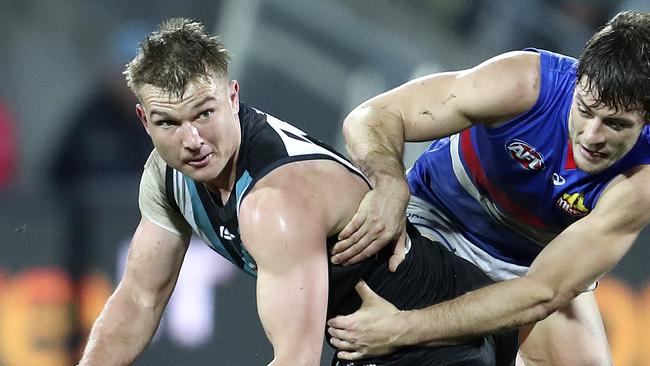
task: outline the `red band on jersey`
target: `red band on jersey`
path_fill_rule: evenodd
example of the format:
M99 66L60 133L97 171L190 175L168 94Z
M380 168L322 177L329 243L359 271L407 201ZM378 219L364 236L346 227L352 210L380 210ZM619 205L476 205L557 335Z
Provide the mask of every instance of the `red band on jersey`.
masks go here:
M476 153L473 147L470 130L465 130L460 134L461 140L461 146L462 156L469 173L477 186L487 193L490 198L501 208L510 215L517 218L517 220L534 227L545 229L547 227L542 220L535 216L530 212L519 206L509 199L505 193L489 182L479 161Z

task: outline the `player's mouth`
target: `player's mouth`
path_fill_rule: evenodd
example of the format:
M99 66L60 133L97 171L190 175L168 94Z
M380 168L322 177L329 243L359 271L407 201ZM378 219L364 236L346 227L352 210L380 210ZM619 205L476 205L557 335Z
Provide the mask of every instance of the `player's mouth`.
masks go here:
M579 149L583 157L590 162L596 163L601 161L606 158L608 154L601 152L589 149L580 144Z
M187 160L186 163L191 166L195 168L201 168L207 166L209 162L213 155L213 153L209 153L205 155L195 159Z

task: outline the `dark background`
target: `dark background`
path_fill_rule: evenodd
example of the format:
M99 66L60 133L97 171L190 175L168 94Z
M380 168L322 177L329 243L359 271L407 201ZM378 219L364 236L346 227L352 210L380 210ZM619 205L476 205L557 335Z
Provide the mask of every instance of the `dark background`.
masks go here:
M202 21L210 31L220 35L232 54L231 76L241 82L241 100L292 123L343 151L340 130L342 119L356 105L371 96L425 73L470 67L492 55L526 47L544 48L576 56L595 28L621 9L650 10L648 1L506 0L495 2L467 0L393 2L386 0L316 1L284 0L158 1L0 0L0 131L0 240L0 366L73 365L89 326L119 278L122 253L138 221L137 189L141 168L151 146L134 113L134 101L124 86L121 72L142 37L168 16L186 16ZM256 313L254 281L210 253L204 255L201 243L192 246L176 296L155 339L136 365L266 365L272 354ZM597 290L618 365L647 365L645 329L650 328L650 235L645 231L637 244ZM424 146L412 145L404 159L409 164ZM72 320L79 313L80 333Z

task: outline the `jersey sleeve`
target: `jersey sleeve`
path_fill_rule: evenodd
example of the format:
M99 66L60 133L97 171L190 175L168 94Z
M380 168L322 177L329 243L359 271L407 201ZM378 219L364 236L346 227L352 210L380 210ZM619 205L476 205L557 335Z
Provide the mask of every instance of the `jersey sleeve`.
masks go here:
M577 61L575 58L544 50L531 48L527 48L526 51L531 51L538 52L540 56L540 88L538 100L532 110L536 110L543 111L556 108L558 104L562 102L564 94L568 90L573 91L575 84Z
M142 216L161 227L171 232L183 237L188 237L191 233L191 228L180 213L174 209L168 200L165 191L165 174L166 164L155 149L153 151L145 164L144 172L141 179L139 191L139 206Z

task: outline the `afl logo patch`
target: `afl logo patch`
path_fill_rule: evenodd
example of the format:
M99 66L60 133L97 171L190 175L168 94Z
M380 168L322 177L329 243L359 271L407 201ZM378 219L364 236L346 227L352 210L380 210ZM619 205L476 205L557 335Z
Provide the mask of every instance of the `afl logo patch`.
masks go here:
M510 154L511 158L518 162L524 169L538 171L544 169L544 163L543 156L527 143L523 141L514 139L506 144L506 149Z

